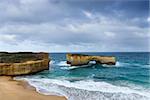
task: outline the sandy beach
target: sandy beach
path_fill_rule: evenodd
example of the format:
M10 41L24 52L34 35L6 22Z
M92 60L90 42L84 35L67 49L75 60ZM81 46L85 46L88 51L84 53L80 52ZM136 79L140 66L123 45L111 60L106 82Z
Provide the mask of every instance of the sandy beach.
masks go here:
M12 77L0 76L0 100L68 100L64 97L56 96L49 96L40 94L35 91L35 88L31 87L27 82L20 81L16 81L11 78Z

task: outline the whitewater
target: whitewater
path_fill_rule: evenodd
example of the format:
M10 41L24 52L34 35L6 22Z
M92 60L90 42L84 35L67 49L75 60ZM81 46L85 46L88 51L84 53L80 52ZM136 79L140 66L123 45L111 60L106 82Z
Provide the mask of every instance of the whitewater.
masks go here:
M16 80L23 80L27 81L30 85L36 88L36 91L42 94L49 95L53 95L64 96L69 100L150 100L149 75L149 71L150 67L149 62L145 62L145 60L142 60L144 61L138 63L130 59L130 62L128 62L129 58L125 59L126 58L128 54L119 54L117 55L119 60L117 62L115 66L99 65L76 66L72 66L72 67L66 63L65 58L63 58L65 54L51 54L51 55L53 59L50 63L50 70L45 71L37 74L36 75L28 76L15 77ZM135 56L135 53L131 55ZM142 55L144 54L141 54L142 58L144 59ZM124 59L120 58L123 57Z

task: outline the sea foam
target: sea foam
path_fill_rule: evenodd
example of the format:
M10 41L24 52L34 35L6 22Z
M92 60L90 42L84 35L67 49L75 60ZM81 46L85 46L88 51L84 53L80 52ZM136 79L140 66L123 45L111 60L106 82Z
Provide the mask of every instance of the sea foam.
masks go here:
M116 86L109 83L103 82L96 82L92 80L86 80L71 82L67 80L53 79L43 79L25 78L18 78L21 79L28 81L30 85L34 86L38 92L46 95L50 95L54 94L56 95L63 96L67 97L68 100L149 100L150 98L150 91L140 91L132 89L131 89L127 87Z
M55 65L62 66L69 66L71 65L66 63L68 62L64 61L61 61Z

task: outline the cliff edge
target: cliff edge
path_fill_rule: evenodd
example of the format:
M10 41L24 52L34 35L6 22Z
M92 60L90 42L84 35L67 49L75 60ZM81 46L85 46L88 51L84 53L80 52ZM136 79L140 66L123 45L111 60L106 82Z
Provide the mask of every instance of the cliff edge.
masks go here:
M47 53L40 53L24 52L11 53L5 52L0 52L0 75L20 75L31 74L41 71L48 69L49 69L49 54Z

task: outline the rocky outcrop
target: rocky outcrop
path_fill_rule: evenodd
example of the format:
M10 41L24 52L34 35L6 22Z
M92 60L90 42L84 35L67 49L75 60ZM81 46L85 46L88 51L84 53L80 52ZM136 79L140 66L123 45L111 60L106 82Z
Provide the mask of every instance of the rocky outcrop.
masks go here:
M26 52L10 53L4 52L0 52L0 75L18 75L31 74L44 70L49 69L49 60L50 62L49 58L48 53L38 53Z
M67 61L67 63L71 65L71 66L75 66L86 65L91 61L94 61L98 64L104 64L111 65L115 65L116 61L116 58L113 56L93 56L89 55L75 54L68 54L66 55Z

